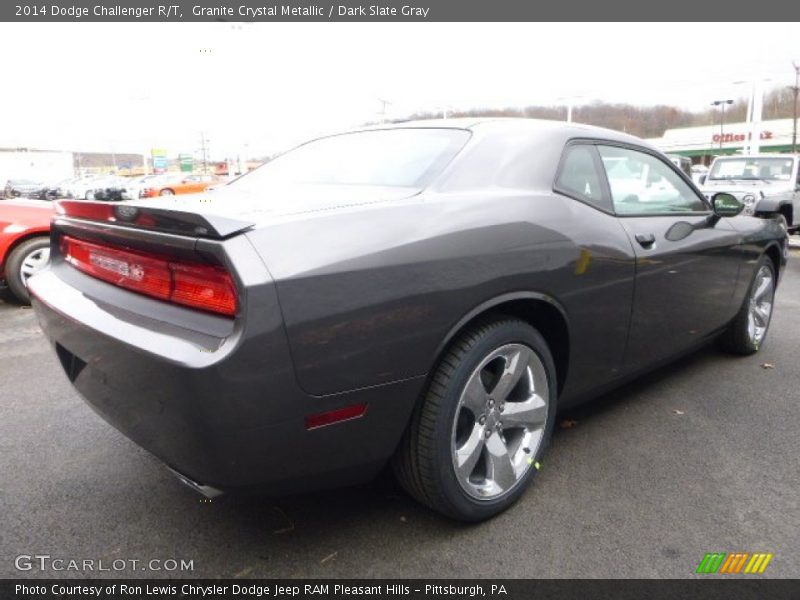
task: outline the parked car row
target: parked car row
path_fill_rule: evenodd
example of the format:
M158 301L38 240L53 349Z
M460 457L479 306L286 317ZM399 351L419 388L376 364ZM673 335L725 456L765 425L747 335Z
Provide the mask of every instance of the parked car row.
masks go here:
M64 180L53 183L48 183L26 179L10 179L6 183L0 194L0 198L31 198L45 200L52 200L69 197L65 191L64 186L69 180Z
M225 181L213 175L197 175L182 173L163 173L130 178L126 177L108 177L97 180L91 185L76 190L71 194L75 198L79 198L114 201L203 192L210 186L217 185Z
M52 200L64 198L111 201L203 192L209 187L224 184L225 180L213 175L177 173L165 173L135 177L125 177L113 175L74 177L56 182L46 182L27 179L11 179L6 182L2 195L3 198L30 198L44 200Z

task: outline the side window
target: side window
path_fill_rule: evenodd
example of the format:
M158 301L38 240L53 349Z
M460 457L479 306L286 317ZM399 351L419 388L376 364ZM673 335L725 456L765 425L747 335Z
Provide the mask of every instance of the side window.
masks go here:
M661 160L647 153L625 148L598 145L598 149L607 175L615 210L619 215L634 214L661 214L673 212L705 212L709 210L703 201L677 173Z
M567 147L561 163L555 185L555 189L565 194L584 201L606 211L612 211L611 200L607 198L602 185L602 177L596 157L594 146L586 144L575 144Z

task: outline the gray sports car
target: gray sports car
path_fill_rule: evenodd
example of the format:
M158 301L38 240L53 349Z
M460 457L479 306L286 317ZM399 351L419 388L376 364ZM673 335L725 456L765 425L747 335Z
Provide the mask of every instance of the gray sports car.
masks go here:
M733 353L756 353L767 336L775 290L787 256L786 232L775 222L742 216L739 201L724 192L709 200L663 154L634 137L592 127L528 120L418 122L357 131L310 141L209 195L118 203L62 201L52 227L51 267L29 280L34 307L70 381L103 418L164 461L184 481L205 494L250 490L283 493L365 481L391 462L402 485L417 499L452 518L484 520L513 504L535 476L552 431L557 410L590 398L718 336Z

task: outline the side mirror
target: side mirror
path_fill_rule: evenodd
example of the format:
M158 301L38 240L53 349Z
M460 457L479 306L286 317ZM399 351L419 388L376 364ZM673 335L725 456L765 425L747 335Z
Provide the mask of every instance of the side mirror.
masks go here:
M707 178L707 174L703 174L699 176L698 180L700 185L706 184L705 183Z
M712 201L714 214L719 217L733 217L738 215L744 210L744 204L739 201L736 197L728 193L721 192L714 195Z

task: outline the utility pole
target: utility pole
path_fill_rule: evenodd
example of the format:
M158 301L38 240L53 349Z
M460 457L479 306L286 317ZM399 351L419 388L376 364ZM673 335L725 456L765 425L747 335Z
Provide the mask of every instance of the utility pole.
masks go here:
M720 134L720 149L721 151L723 146L724 130L725 106L733 104L734 100L730 99L724 100L716 100L712 102L712 106L721 106Z
M797 135L798 107L798 95L800 92L800 66L795 62L792 63L795 73L795 85L790 88L793 92L793 123L792 146L792 153L796 153Z
M203 173L206 174L208 173L207 148L207 143L210 141L205 138L204 132L201 132L201 148L203 163Z
M378 101L380 102L382 106L381 110L379 114L381 115L381 123L385 123L386 121L387 106L391 104L391 102L387 100L379 98Z

